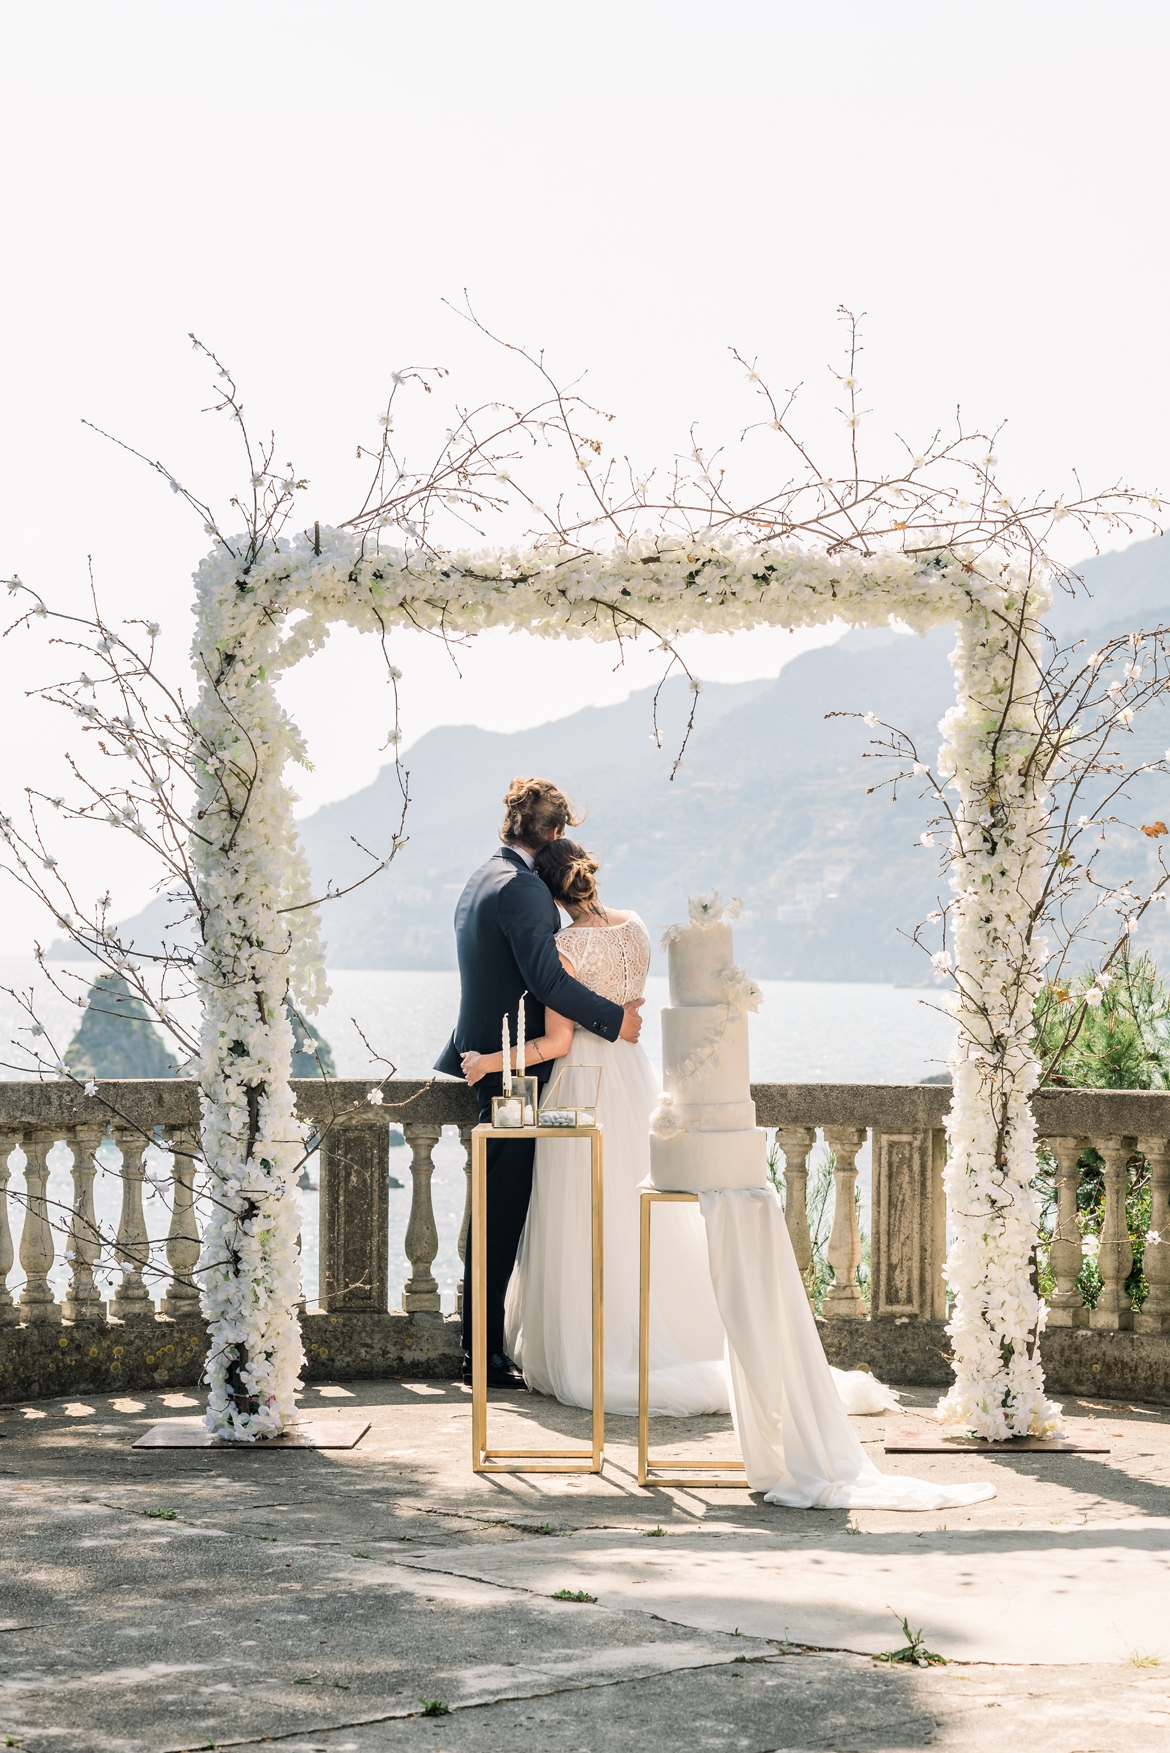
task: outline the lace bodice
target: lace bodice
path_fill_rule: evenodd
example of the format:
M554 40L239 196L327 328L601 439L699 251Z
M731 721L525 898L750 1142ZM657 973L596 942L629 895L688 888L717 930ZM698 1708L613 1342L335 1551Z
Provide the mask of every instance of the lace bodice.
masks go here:
M651 943L646 928L637 914L633 913L619 926L597 927L571 926L556 934L557 947L574 967L577 979L592 991L622 1006L642 996L650 962Z

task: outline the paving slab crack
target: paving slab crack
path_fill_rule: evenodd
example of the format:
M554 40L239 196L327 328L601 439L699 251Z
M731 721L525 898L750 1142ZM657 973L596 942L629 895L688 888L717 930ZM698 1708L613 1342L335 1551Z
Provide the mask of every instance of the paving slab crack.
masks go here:
M614 1676L535 1690L510 1689L493 1696L453 1702L447 1707L450 1715L486 1710L501 1704L541 1700L575 1693L596 1692L713 1668L730 1666L733 1659L729 1656L656 1669L651 1673ZM216 1750L265 1745L393 1722L425 1718L425 1712L417 1709L387 1712L331 1724L298 1729L276 1734L258 1735L243 1739L220 1740L215 1743ZM770 1655L750 1658L754 1665L780 1663L784 1657ZM166 1748L162 1753L190 1753L188 1748ZM826 1652L809 1650L809 1654L822 1654Z

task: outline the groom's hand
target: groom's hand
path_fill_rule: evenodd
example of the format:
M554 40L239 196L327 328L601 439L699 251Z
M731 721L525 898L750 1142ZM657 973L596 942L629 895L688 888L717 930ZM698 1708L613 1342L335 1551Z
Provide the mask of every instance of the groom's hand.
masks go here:
M634 1043L638 1042L642 1026L642 1018L639 1012L645 999L639 999L628 1003L624 1007L624 1019L619 1034L619 1038Z

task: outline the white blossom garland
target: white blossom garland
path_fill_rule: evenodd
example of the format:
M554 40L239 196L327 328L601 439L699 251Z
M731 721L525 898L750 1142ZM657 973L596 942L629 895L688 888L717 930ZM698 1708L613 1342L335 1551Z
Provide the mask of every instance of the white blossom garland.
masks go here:
M1042 982L1046 948L1042 937L1026 935L1044 884L1049 801L1027 778L1038 732L1035 704L1039 677L1029 640L1008 643L978 609L961 621L952 661L958 700L944 717L940 767L958 796L950 880L956 899L950 910L955 954L953 1012L958 1026L950 1060L954 1096L947 1126L951 1153L944 1180L954 1241L945 1268L954 1300L949 1326L956 1380L940 1406L941 1418L982 1438L1049 1434L1059 1426L1059 1408L1046 1398L1037 1342L1046 1311L1032 1284L1030 1264L1041 1211L1032 1183L1036 1173L1036 1133L1030 1099L1040 1077L1032 1045L1034 1001ZM1033 627L1049 604L1048 593L1033 588L1025 609ZM1019 616L1023 604L1009 597L1004 608Z
M284 666L280 624L295 603L276 606L218 554L199 571L194 657L203 682L193 723L202 743L193 857L204 916L204 944L200 960L202 1147L212 1186L211 1214L203 1238L199 1275L202 1308L210 1326L208 1428L241 1441L278 1435L293 1418L303 1354L298 1321L300 1201L295 1178L304 1140L289 1082L294 1038L284 1010L288 990L309 1011L327 995L314 911L281 913L282 906L310 899L308 867L298 840L283 771L302 751L298 734L276 699L273 682Z
M691 630L726 631L762 625L812 626L838 617L853 625L884 626L893 618L921 632L964 615L973 603L1004 594L1000 583L984 578L970 561L947 554L918 558L891 553L827 556L784 544L746 547L724 542L635 541L620 552L594 554L556 550L469 551L429 556L392 551L363 553L352 535L321 528L319 554L306 538L274 544L249 570L246 590L226 595L225 631L241 625L264 604L282 617L295 608L308 611L307 619L286 635L282 668L319 646L331 621L343 621L358 628L412 626L467 636L491 627L519 627L544 637L610 640L638 620L671 637ZM220 549L197 574L206 591L212 575L236 578L236 563Z
M303 1144L288 1081L293 1039L283 1013L286 988L311 1012L327 994L314 911L282 912L311 893L283 769L304 754L299 734L275 698L276 677L320 645L335 620L379 633L407 625L465 636L501 625L552 638L612 639L645 630L664 636L767 625L808 626L839 618L853 625L904 624L921 633L940 623L960 623L955 663L958 703L945 723L953 777L964 811L959 884L958 981L983 994L1025 962L1038 979L1039 946L1022 947L1014 919L1043 869L1043 802L1012 788L1011 751L1030 729L1014 722L991 771L994 701L1014 644L992 612L1011 604L1014 580L985 575L964 555L816 554L785 545L748 547L658 538L613 554L525 551L428 556L367 552L348 534L321 530L318 542L273 543L248 570L222 546L197 571L195 662L202 682L196 727L205 740L196 860L204 910L203 1145L217 1202L200 1261L203 1304L211 1329L209 1426L247 1440L278 1433L292 1417L300 1367L297 1163ZM1028 1189L1035 1158L1028 1099L1036 1074L1027 1039L1017 1026L1008 1049L982 1038L966 1004L956 1052L948 1186L957 1236L947 1271L957 1297L952 1328L958 1374L947 1414L987 1436L1050 1426L1038 1360L1028 1354L1039 1316L1028 1273L1036 1214ZM988 853L979 823L991 789L996 851ZM735 1001L750 1005L754 993L737 978Z

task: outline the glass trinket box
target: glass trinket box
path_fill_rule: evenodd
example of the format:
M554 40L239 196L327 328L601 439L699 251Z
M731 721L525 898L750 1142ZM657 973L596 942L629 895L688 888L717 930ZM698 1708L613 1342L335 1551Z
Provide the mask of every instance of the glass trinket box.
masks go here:
M598 1066L575 1065L562 1068L545 1092L539 1113L539 1125L548 1127L580 1128L596 1126L602 1068Z

